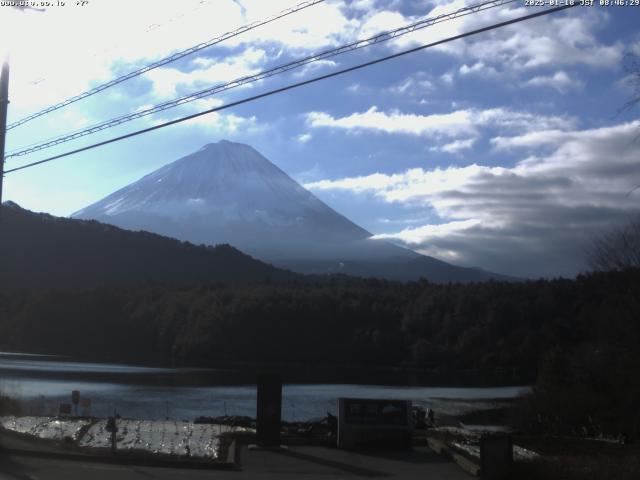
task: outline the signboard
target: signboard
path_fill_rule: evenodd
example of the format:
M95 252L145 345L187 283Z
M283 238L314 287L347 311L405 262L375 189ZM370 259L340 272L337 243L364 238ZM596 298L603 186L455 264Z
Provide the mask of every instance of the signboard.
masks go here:
M394 448L410 448L412 434L411 401L392 399L373 399L339 398L338 436L338 447L347 449L373 447Z
M402 400L349 399L345 397L343 406L344 410L344 423L354 425L387 425L408 426L410 407L410 402Z

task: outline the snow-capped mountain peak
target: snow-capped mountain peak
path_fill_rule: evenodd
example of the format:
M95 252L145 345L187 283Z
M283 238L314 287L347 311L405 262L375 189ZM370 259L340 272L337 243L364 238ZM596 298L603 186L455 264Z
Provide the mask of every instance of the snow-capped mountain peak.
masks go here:
M324 258L330 249L333 256L340 250L349 249L349 242L366 240L371 234L337 213L300 185L249 145L222 140L204 146L195 152L166 165L99 201L73 214L77 218L92 218L126 228L145 229L198 243L230 243L253 254L273 260L292 253L298 258Z
M380 240L371 239L371 234L335 211L300 185L249 145L223 140L206 145L194 152L162 167L74 214L76 218L96 220L132 230L145 230L198 244L229 244L260 259L301 272L337 272L405 280L423 277L438 281L467 281L496 277L495 274L457 267Z

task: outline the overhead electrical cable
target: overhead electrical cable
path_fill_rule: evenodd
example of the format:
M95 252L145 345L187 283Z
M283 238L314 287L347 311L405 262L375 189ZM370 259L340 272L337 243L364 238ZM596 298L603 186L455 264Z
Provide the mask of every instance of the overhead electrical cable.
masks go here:
M235 30L223 34L208 41L196 45L171 55L95 87L80 94L67 99L28 116L7 126L7 131L39 117L96 94L109 88L141 75L152 70L180 59L199 51L212 46L256 28L265 25L309 7L323 2L326 0L309 0L284 10L266 19L260 20L243 26Z
M436 24L512 3L519 0L491 0L459 9L455 11L424 19L417 22L344 45L265 70L253 75L244 76L226 83L207 88L160 104L124 115L78 130L18 149L9 152L5 158L19 157L64 143L146 116L195 101L225 91L281 74L297 68L383 42L429 27Z
M170 24L179 20L181 21L186 15L190 15L214 1L215 0L201 0L196 7L169 18L161 23L153 23L148 25L141 34L148 34L153 31L165 27ZM87 51L85 57L93 59L99 56L102 56L123 47L123 42L118 43L111 43L108 47L100 49L99 51ZM39 85L49 80L48 78L39 75L25 81L31 85ZM83 60L79 60L81 63Z
M50 157L7 170L4 173L11 173L29 168L109 144L156 130L180 123L212 113L227 109L307 85L348 73L381 63L413 53L457 40L532 19L578 6L578 4L574 3L548 9L467 32L413 48L350 67L262 93L203 111L140 130Z

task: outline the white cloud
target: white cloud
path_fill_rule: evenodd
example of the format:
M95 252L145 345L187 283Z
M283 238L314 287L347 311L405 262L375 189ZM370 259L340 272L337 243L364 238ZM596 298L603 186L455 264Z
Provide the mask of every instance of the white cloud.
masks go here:
M376 0L354 0L352 3L352 7L361 10L371 10L374 6L376 2Z
M155 106L152 104L143 104L132 110L136 113L151 109Z
M452 85L454 81L454 76L452 72L446 72L440 76L441 81L446 85Z
M240 0L160 2L156 0L111 0L92 3L86 8L50 8L44 14L18 15L9 22L4 11L0 32L9 38L34 38L29 42L14 42L14 67L11 90L15 105L25 112L66 98L133 68L274 14L291 6L290 0ZM256 54L272 46L294 53L335 46L419 19L400 14L401 2L379 2L360 0L354 3L324 2L227 40L224 45L234 50L238 64L217 60L215 65L205 58L194 61L195 71L188 73L176 68L163 68L149 75L159 96L174 94L175 86L223 81L253 72L264 63L266 57ZM557 65L588 65L596 67L610 67L618 64L624 49L621 44L603 44L593 34L608 22L608 15L595 9L582 9L569 15L561 15L506 28L476 39L448 44L438 49L462 57L470 70L481 63L485 65L485 72L506 63L515 70ZM387 48L396 49L462 32L494 20L505 19L529 11L522 8L500 8L438 24L399 38L388 44ZM433 16L466 6L465 0L439 2L429 15ZM454 82L450 72L440 77L443 82ZM45 80L34 87L33 80L43 78L42 72L47 72ZM112 34L115 23L118 27L117 37ZM0 38L0 46L8 41Z
M560 131L554 129L535 131L525 134L508 137L499 136L491 139L492 145L497 149L534 149L542 147L552 147L556 149L563 148L568 156L575 149L576 156L570 160L569 165L573 165L580 160L585 152L581 151L582 146L587 143L592 144L593 151L601 151L603 145L609 145L616 131L625 134L632 133L637 122L624 124L618 127L605 127L580 131ZM520 162L525 165L533 164L542 165L548 165L551 158L559 158L561 163L565 160L560 157L550 157L544 162L540 162L536 157ZM635 138L631 137L625 148L634 146ZM615 138L623 139L622 134L618 134Z
M418 227L405 229L397 233L389 234L378 234L373 237L377 239L398 239L411 246L418 246L424 243L425 239L431 239L435 237L448 237L453 233L463 231L479 225L480 221L475 218L470 220L456 221L441 224L431 225L425 225Z
M368 17L361 26L359 30L359 38L368 38L373 36L378 33L393 30L402 27L408 23L407 19L399 12L383 11L379 11Z
M198 127L214 131L221 134L235 134L239 132L256 132L264 127L258 123L256 116L246 117L239 116L231 113L224 114L216 112L212 112L177 124L183 127ZM172 120L174 118L162 118L158 117L149 122L153 125L158 125Z
M86 90L91 86L148 63L256 21L264 19L293 6L289 0L221 0L213 2L186 0L171 2L152 0L111 0L91 2L84 8L68 7L49 8L42 14L20 14L4 7L0 19L0 51L6 44L12 43L12 94L14 109L18 106L25 112L62 100ZM252 72L265 58L251 56L263 50L262 45L279 46L288 49L307 51L342 43L355 37L364 18L352 18L352 13L339 2L324 2L226 40L223 46L233 49L238 60L235 65L226 59L216 59L216 66L204 57L194 62L195 72L187 73L174 67L165 67L150 75L161 95L173 94L175 84L190 85L194 83L227 80ZM31 41L14 41L26 38Z
M195 100L191 102L192 108L196 111L202 111L218 107L223 105L224 101L219 98L211 96L213 97L206 97Z
M580 88L583 86L583 82L579 80L572 80L567 73L561 70L550 76L536 76L524 83L528 86L552 88L562 93L570 89Z
M298 142L303 144L308 142L308 141L312 139L312 134L308 133L304 133L297 136L296 138Z
M222 82L227 82L260 72L259 67L266 55L265 50L249 48L240 55L221 59L211 59L197 58L193 63L199 67L189 72L184 72L173 67L165 67L152 70L145 75L153 83L153 93L158 97L175 97L178 88L182 86L190 87L199 85L208 86Z
M457 189L467 184L475 176L485 171L485 167L474 165L464 167L449 167L445 169L438 168L427 171L420 168L410 169L402 173L389 175L380 173L375 173L370 175L333 180L323 180L306 184L304 187L315 190L344 190L356 193L371 192L389 202L402 202L421 203L422 199L427 198L435 194ZM499 167L489 168L489 171L498 174L503 170Z
M79 113L75 110L65 110L59 117L69 126L75 129L81 128L88 124L88 119L83 115Z
M468 112L461 111L445 114L421 115L400 113L399 111L394 111L389 114L378 111L377 107L373 106L364 113L355 113L349 116L341 118L335 118L324 112L312 112L307 114L307 122L312 128L324 127L340 128L350 130L375 130L390 133L400 133L416 135L449 136L455 136L462 133L471 134L473 130Z
M307 74L327 67L332 68L338 66L338 63L332 60L318 60L320 61L313 62L305 65L298 70L296 70L294 75L297 77L302 77Z
M443 221L443 226L423 225L383 236L417 249L423 253L457 261L466 265L475 265L520 276L574 274L585 268L584 249L592 235L627 219L634 213L640 213L638 194L628 194L640 181L640 144L637 140L640 121L582 131L536 133L515 137L512 146L525 147L544 146L551 149L550 153L527 157L511 168L476 165L429 170L418 168L395 174L377 173L365 176L313 182L306 186L320 192L327 190L342 190L357 194L368 192L387 202L412 205L432 209Z
M209 115L198 117L192 120L191 124L199 125L228 133L236 133L240 130L245 131L254 129L258 126L256 116L244 117L233 114L225 114L225 115L213 113Z
M478 135L479 129L485 127L494 127L504 129L525 129L529 130L552 129L567 129L575 124L575 120L566 117L538 115L501 108L496 108L484 110L472 109L463 109L441 114L422 115L411 113L403 113L397 110L386 113L378 110L375 105L364 112L352 114L341 118L336 118L325 112L311 112L307 114L307 124L313 128L334 128L357 132L369 130L394 134L403 134L441 138L456 138L462 136L469 137ZM456 146L464 148L464 143Z
M475 143L476 139L474 138L471 138L463 140L457 140L446 144L441 146L433 147L432 148L433 151L441 151L453 154L459 153L463 150L467 150L472 148Z
M450 238L454 235L464 234L464 232L476 227L480 226L480 220L474 219L457 221L433 225L425 225L414 228L407 228L395 233L373 235L374 239L393 241L402 243L410 248L419 249L423 253L445 261L458 262L465 259L461 252L447 247L442 248L434 244L433 239L446 239ZM424 245L430 245L425 249Z
M621 42L605 43L598 40L595 33L609 23L609 13L593 9L579 9L505 27L480 35L437 46L432 49L456 56L468 63L466 70L482 64L487 73L491 67L509 66L509 73L516 74L520 71L544 67L575 65L584 65L596 68L612 68L618 66L625 48ZM504 6L440 23L394 40L394 47L398 49L430 43L489 25L529 14L530 10L521 6L513 7ZM441 2L429 13L431 17L451 12L468 5L465 0L456 0L451 2ZM406 17L404 22L408 23L415 19Z
M405 79L397 84L393 85L387 89L389 92L397 95L410 96L417 96L425 94L427 92L432 92L435 88L435 86L431 80L429 80L423 72L418 72L418 73Z
M404 81L400 84L389 88L389 91L394 92L392 93L404 94L413 86L414 82L413 80L409 78Z
M350 18L346 15L342 4L338 2L325 2L299 11L294 15L284 17L274 22L242 35L236 42L232 41L231 45L242 42L249 44L272 43L281 44L293 49L310 50L329 45L337 45L347 38L354 38L359 22ZM250 23L267 17L293 6L289 0L242 0L242 4L245 8L244 23Z
M488 65L481 61L478 61L470 66L463 64L459 69L459 73L464 76L471 75L475 75L487 78L491 77L495 77L499 75L498 71L492 66Z
M240 20L239 15L232 15L237 8L231 1L219 2L218 15L210 17L206 23L198 12L199 2L195 0L186 0L179 2L159 2L151 0L140 0L132 3L126 0L110 0L106 2L93 2L82 8L72 6L48 8L45 12L28 15L19 15L16 22L9 22L17 29L13 39L28 38L32 40L12 42L12 94L15 106L26 109L53 103L86 90L92 83L105 81L115 76L112 66L122 73L123 65L140 64L204 40L203 33L209 37L212 31L227 28ZM3 8L0 31L7 31L7 9ZM34 87L30 80L44 76L43 81ZM157 28L149 29L151 24L161 25ZM118 27L115 35L113 25Z

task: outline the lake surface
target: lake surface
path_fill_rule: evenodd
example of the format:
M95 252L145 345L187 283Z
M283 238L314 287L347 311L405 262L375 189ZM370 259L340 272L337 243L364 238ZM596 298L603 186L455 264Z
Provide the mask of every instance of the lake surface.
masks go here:
M0 353L0 392L18 399L25 405L25 414L56 414L61 403L71 403L71 390L79 390L84 405L79 407L79 414L106 416L116 411L123 417L146 419L171 419L192 420L199 416L240 415L256 417L256 385L238 385L218 380L232 377L234 372L199 369L156 368L130 365L76 362L57 358ZM336 414L338 397L408 399L419 405L453 415L475 410L506 405L515 398L530 391L530 387L522 386L483 388L428 387L342 384L288 384L283 387L283 420L305 420L324 417L329 412Z

